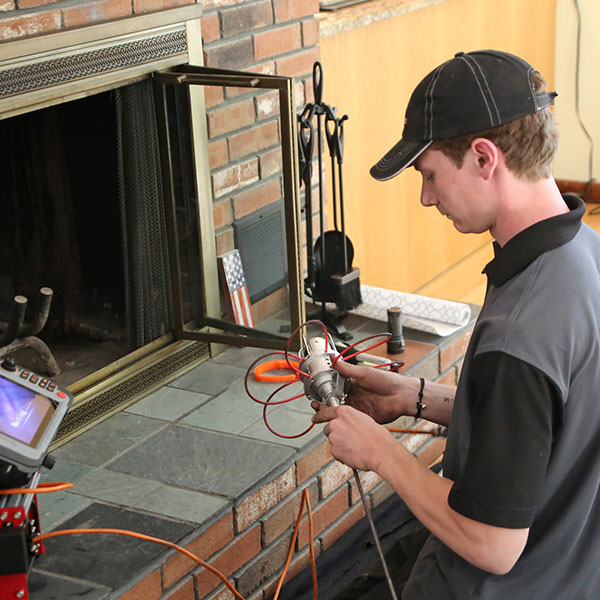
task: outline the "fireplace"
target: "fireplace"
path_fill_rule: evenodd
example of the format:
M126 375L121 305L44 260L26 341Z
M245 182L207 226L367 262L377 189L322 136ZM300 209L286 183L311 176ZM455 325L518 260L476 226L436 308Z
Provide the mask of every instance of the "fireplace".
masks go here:
M298 240L299 218L293 128L294 88L286 78L202 68L199 5L89 27L2 45L8 60L0 63L0 161L8 216L3 220L0 247L0 320L7 321L14 295L26 296L32 304L40 287L50 287L55 292L47 324L39 335L55 357L61 372L53 377L72 391L76 399L57 437L57 446L208 358L216 343L283 348L285 335L303 320ZM281 162L278 172L259 172L249 191L280 182L281 198L274 196L266 214L272 221L273 206L281 205L277 238L286 240L287 270L258 295L256 329L239 325L226 313L217 273L218 236L215 232L216 208L223 198L208 165L204 86L228 86L239 94L275 90ZM30 349L17 349L13 356L26 367L43 371L46 367ZM234 215L242 226L248 219L240 200ZM265 222L260 214L251 221Z

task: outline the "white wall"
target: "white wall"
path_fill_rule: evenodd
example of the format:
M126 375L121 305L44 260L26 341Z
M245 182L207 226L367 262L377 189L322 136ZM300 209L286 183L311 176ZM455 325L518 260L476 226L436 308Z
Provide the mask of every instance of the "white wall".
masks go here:
M560 137L559 149L554 166L554 174L557 179L568 179L587 181L590 177L589 159L590 144L579 122L576 111L577 15L577 0L557 0L555 75L555 88L559 95L555 102L555 111ZM592 176L600 181L600 34L600 2L596 0L578 0L581 13L581 34L579 84L579 102L581 118L593 140L594 145L592 169Z

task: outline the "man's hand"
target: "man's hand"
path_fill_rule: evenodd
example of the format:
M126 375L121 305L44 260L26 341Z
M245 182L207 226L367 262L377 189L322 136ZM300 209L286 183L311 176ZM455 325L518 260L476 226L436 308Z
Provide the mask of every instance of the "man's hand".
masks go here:
M378 424L369 416L346 405L331 407L312 401L312 406L316 412L312 419L314 423L327 423L323 431L328 438L333 456L338 460L351 467L363 470L376 471L381 459L381 453L386 451L386 441L396 441L385 428Z
M358 366L347 363L341 359L336 362L334 367L344 376L351 378L352 382L345 403L370 416L378 423L382 424L391 422L405 414L403 407L404 390L405 384L404 377L392 372L365 366Z

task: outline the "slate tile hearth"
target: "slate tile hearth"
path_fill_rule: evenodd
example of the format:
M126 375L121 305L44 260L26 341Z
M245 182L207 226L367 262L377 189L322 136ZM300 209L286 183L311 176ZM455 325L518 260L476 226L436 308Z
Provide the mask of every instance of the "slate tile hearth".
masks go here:
M243 386L246 369L269 350L232 347L54 451L56 466L52 471L42 470L43 481L69 481L75 485L68 491L38 495L42 532L70 528L116 528L136 531L185 545L214 523L247 495L285 471L304 452L310 452L322 434L322 424L300 438L279 438L268 431L263 422L263 407L249 399ZM28 579L31 600L66 600L84 597L91 600L113 600L158 567L172 551L160 545L118 535L81 534L53 538L46 541L46 553L36 559ZM290 403L268 408L268 421L276 431L288 435L302 432L310 425L311 407L304 396ZM353 332L362 337L380 331L382 325L363 320L353 325ZM302 393L302 384L294 383L278 399ZM265 399L277 386L262 386L259 396ZM437 343L426 335L423 342Z

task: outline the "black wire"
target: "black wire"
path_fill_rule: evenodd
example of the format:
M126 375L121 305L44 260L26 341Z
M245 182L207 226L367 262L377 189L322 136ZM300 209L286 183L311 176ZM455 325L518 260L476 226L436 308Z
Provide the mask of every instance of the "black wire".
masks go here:
M590 146L588 170L588 180L585 184L582 191L583 200L587 202L587 191L590 185L594 182L593 171L593 164L594 144L593 139L582 119L580 111L580 95L579 90L580 68L581 41L582 18L579 0L574 0L575 5L577 12L577 32L576 55L576 71L575 76L576 80L575 91L576 114L582 130L588 140ZM591 215L596 214L600 211L600 207L597 207L588 214Z

